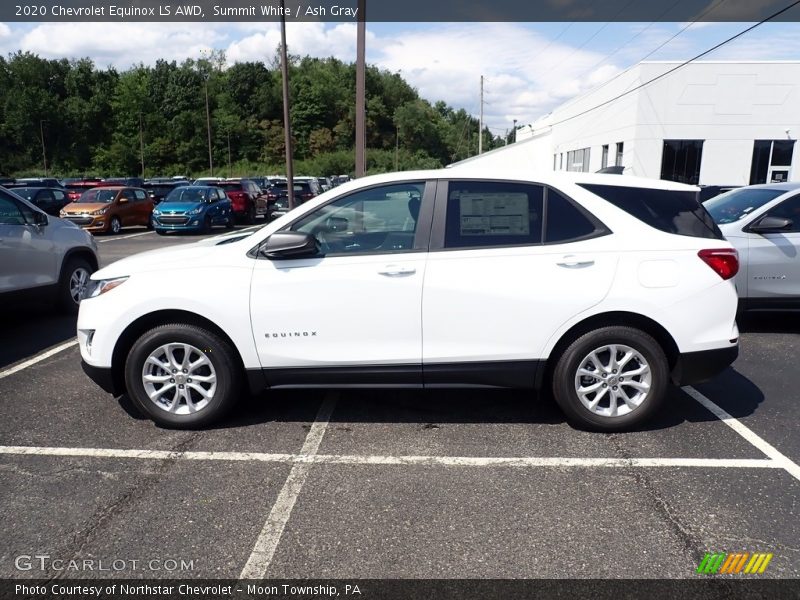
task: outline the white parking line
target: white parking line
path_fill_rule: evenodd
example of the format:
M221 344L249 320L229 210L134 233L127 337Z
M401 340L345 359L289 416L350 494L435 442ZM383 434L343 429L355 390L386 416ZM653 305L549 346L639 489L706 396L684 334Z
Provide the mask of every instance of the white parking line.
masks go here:
M128 239L132 238L146 235L150 235L154 233L154 231L147 231L145 232L137 233L124 236L119 236L97 240L96 239L97 243L103 243Z
M78 344L78 340L74 340L55 347L26 361L4 371L0 372L0 379L2 379L38 363L52 356L70 348Z
M692 387L684 387L683 390L727 425L752 445L798 480L800 480L800 466L782 453L733 416Z
M54 447L0 446L0 455L24 455L70 457L170 460L285 463L299 465L323 464L358 465L442 466L455 467L507 467L520 468L543 467L567 468L571 467L594 468L600 467L611 468L678 467L709 468L747 468L780 469L785 468L780 462L770 459L653 458L583 458L561 457L499 457L384 455L325 455L308 452L313 447L308 442L313 431L314 435L312 443L318 447L323 423L318 421L316 430L312 429L301 453L285 453L211 452L195 451L179 452L152 450Z
M274 555L276 549L300 492L306 480L311 467L310 463L299 463L294 465L274 504L251 553L239 577L241 579L260 579L264 577ZM316 454L326 431L338 397L337 393L329 393L325 398L311 427L299 455L310 457Z

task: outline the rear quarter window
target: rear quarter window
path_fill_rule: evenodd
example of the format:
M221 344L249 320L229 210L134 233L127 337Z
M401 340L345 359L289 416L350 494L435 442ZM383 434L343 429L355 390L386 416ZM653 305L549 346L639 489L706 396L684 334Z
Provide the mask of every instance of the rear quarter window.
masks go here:
M610 185L586 184L578 184L583 188L602 198L648 225L663 232L682 236L712 239L725 239L710 215L698 200L695 192L673 191Z

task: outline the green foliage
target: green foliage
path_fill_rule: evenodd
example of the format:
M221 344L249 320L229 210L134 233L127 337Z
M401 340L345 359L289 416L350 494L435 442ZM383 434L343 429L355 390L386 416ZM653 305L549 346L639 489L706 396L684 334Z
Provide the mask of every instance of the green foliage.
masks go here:
M158 60L154 66L137 65L123 72L98 68L89 60L48 60L22 51L0 59L0 175L43 175L45 158L50 176L140 175L144 161L144 176L209 174L209 121L214 174L246 175L284 172L284 138L281 82L278 57L265 64L261 62L237 63L225 69L225 54L217 52L181 63ZM439 167L476 153L478 121L463 110L456 110L439 101L433 106L397 74L369 66L366 73L367 163L368 173ZM355 66L338 60L291 56L290 65L291 113L296 174L334 175L354 173L355 104ZM504 143L484 129L484 148L488 150Z

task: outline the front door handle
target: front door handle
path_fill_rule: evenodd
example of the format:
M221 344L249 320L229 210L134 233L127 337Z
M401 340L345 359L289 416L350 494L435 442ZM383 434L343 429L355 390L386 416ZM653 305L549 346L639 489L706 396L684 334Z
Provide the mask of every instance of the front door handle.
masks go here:
M387 265L382 269L378 271L379 274L390 277L397 277L411 275L416 273L416 267L406 267L398 265Z
M582 268L587 267L593 265L595 261L590 259L588 260L581 260L575 256L570 255L563 257L562 261L558 262L557 261L557 265L562 267L569 268Z

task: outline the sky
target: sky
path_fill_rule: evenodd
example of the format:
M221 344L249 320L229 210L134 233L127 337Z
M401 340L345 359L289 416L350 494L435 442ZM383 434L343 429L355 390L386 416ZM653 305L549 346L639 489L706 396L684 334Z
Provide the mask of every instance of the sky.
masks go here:
M484 121L495 135L503 135L517 119L519 125L531 123L566 101L598 85L650 55L647 60L687 60L750 26L746 23L462 23L369 23L367 27L366 62L400 74L430 102L441 100L478 116L480 77L484 76ZM225 51L228 62L271 61L280 42L279 23L243 23L0 23L0 53L6 55L23 49L46 58L91 58L99 68L112 67L122 70L139 63L152 64L158 59L177 60L196 58L213 49ZM768 23L703 58L707 60L800 60L800 23ZM355 60L357 26L352 23L313 23L288 23L287 44L291 54ZM657 51L653 52L682 29L681 33Z

